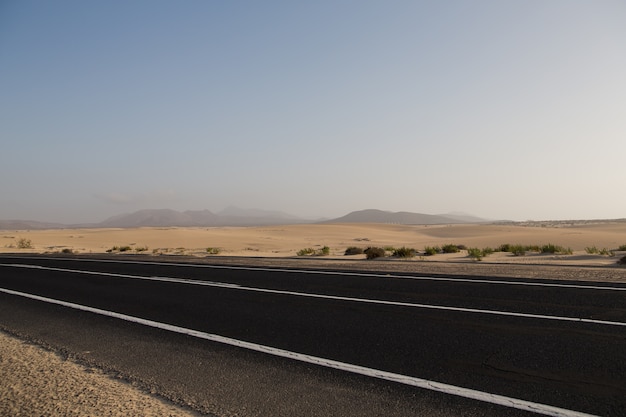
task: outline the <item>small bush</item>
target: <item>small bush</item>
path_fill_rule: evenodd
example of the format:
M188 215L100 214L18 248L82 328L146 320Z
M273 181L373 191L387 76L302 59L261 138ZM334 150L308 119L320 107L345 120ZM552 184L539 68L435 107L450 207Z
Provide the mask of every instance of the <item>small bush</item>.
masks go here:
M467 248L468 256L469 257L477 261L481 261L483 256L483 252L481 249L477 248Z
M373 259L386 256L385 255L385 251L383 248L377 247L368 247L368 248L364 250L367 259Z
M297 252L297 256L306 256L311 255L315 253L315 250L312 248L305 248L303 249L302 249Z
M490 247L486 247L482 249L483 256L487 256L492 254L496 251L492 248Z
M415 256L416 254L416 250L412 248L402 247L403 248L395 249L393 252L393 256L398 257L407 258L411 258Z
M344 255L348 256L349 255L357 255L365 253L363 252L365 251L361 248L357 247L348 247L345 252Z
M325 246L320 250L319 250L317 254L319 255L326 256L330 254L330 247L326 246Z
M593 247L586 247L585 249L586 253L591 254L598 254L599 252L598 248L595 246L591 246Z
M460 249L458 245L450 244L446 244L441 247L441 251L444 253L456 253L460 252Z
M19 238L17 242L17 248L20 249L31 249L33 248L32 243L30 239L23 238Z
M125 252L130 251L133 249L129 246L123 246L118 248L119 252Z
M518 244L514 245L509 246L509 248L508 252L512 253L515 256L525 256L526 254L526 250L527 250L525 246Z
M512 245L508 243L504 243L506 244L501 244L497 249L497 251L502 252L508 252L506 253L512 252Z
M216 247L208 247L206 250L208 254L215 255L219 254L221 251L221 249Z
M441 249L437 246L432 247L428 246L424 248L424 251L425 255L430 256L432 256L441 252Z
M143 252L148 251L149 248L147 246L144 246L140 247L136 247L135 250L137 252Z
M626 251L626 244L619 246L617 250L620 251Z
M382 248L387 252L392 252L392 253L397 249L393 246L386 246Z
M617 263L621 265L626 265L626 255L619 259Z
M61 250L61 253L66 254L72 254L74 253L72 249L69 248L65 248Z
M599 251L600 256L601 255L607 256L611 257L615 255L612 251L606 248L604 248Z
M558 246L550 243L541 247L541 253L550 253L555 254L553 253L561 252L561 247Z

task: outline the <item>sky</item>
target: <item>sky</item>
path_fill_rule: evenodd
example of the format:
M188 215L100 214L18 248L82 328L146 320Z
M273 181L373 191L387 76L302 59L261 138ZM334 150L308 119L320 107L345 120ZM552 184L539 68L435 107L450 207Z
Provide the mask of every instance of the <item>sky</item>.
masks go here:
M371 208L432 214L463 212L490 219L528 220L626 218L626 2L605 0L326 1L174 1L154 0L68 1L0 0L0 219L22 219L69 223L97 222L117 214L152 208L219 211L229 206L281 211L306 218L339 217L352 211Z

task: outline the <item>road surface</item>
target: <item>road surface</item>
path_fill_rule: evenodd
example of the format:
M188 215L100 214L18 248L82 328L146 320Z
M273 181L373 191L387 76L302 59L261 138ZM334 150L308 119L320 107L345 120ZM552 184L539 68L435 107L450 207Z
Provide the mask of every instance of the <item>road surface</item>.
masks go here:
M323 271L149 262L4 256L0 258L0 326L115 372L172 400L214 415L397 415L486 416L517 415L626 415L626 284L512 279L377 274L371 272Z

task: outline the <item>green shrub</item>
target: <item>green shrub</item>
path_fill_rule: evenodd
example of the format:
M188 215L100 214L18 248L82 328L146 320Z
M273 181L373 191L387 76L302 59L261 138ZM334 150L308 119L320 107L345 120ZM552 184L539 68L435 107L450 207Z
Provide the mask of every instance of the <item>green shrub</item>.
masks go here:
M386 246L382 248L387 252L392 252L392 253L397 249L393 246Z
M61 253L66 254L72 254L74 253L72 249L69 248L65 248L61 250Z
M492 254L496 251L492 248L490 247L486 247L482 249L483 256L487 256Z
M512 252L512 247L514 246L508 243L504 243L506 244L501 244L497 249L497 251L502 252Z
M330 254L330 247L326 246L325 246L317 253L324 256L326 256Z
M148 251L149 248L147 246L144 246L140 247L136 247L135 250L137 252L143 252Z
M483 256L483 252L481 249L477 248L467 248L468 256L469 257L477 261L481 261Z
M118 248L119 252L125 252L130 251L133 249L129 246L123 246Z
M208 254L215 255L219 254L221 251L221 249L216 247L208 247L206 250Z
M385 255L385 251L383 248L377 247L368 247L368 248L364 250L367 259L373 259L386 256Z
M604 248L599 251L600 256L601 255L607 256L611 257L615 255L612 251L606 248Z
M415 256L416 254L416 250L412 248L402 247L393 251L393 256L398 257L407 258L411 258Z
M586 247L585 249L586 253L591 254L598 254L599 252L598 248L596 246L592 246L590 247Z
M565 248L561 246L548 243L550 244L545 245L541 247L541 253L562 254L572 254L573 252L571 248Z
M299 250L297 253L298 256L306 256L311 255L315 253L315 250L312 248L306 248Z
M441 249L437 246L432 246L434 247L426 246L424 250L425 255L430 256L432 256L441 252Z
M32 243L30 239L23 238L19 238L17 242L17 248L20 249L31 249L33 248Z
M348 247L345 251L344 255L357 255L365 253L363 252L365 251L361 248L357 247Z
M527 250L525 246L518 244L514 245L509 246L509 252L513 254L515 256L525 256L526 254L526 250Z
M619 246L617 250L620 251L626 251L626 244L624 245Z
M458 245L450 244L446 244L441 247L441 251L444 253L456 253L460 252L460 249Z

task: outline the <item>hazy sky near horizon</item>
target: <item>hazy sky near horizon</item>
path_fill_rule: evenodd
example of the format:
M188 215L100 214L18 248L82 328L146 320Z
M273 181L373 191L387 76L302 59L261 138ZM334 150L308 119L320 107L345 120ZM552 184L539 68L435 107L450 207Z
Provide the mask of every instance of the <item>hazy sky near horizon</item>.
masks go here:
M0 10L0 219L27 219L70 223L97 222L113 215L145 208L206 209L216 212L230 205L281 211L309 218L334 217L365 208L438 214L459 211L494 219L626 218L626 2L605 0L315 1L68 1L2 0Z

